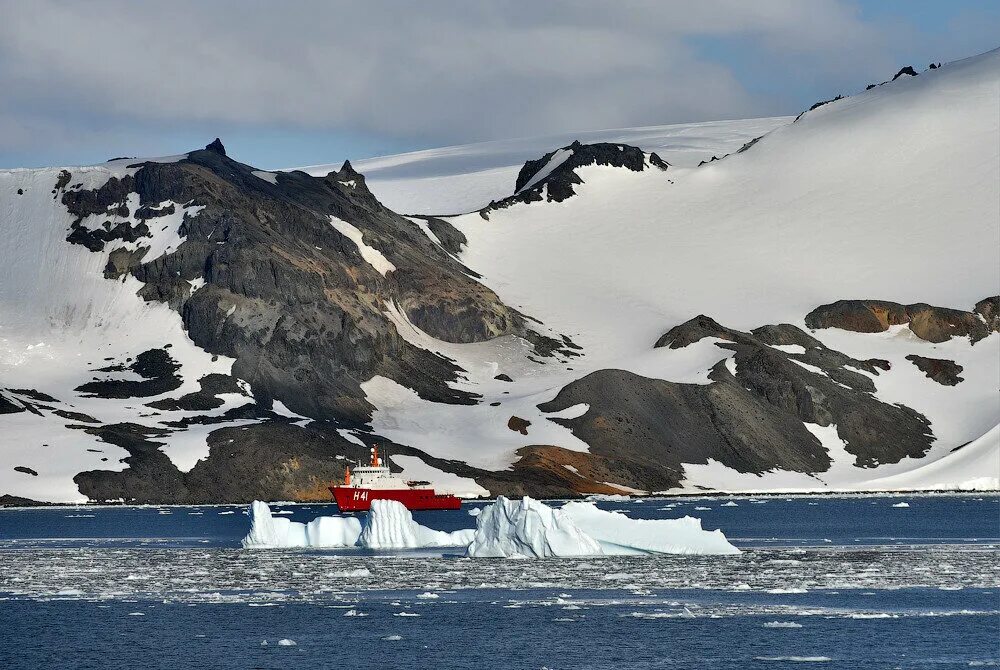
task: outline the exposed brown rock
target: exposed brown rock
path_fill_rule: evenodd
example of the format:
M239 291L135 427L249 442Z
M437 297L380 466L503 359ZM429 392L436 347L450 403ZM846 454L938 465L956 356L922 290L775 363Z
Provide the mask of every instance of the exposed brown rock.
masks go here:
M855 332L869 333L884 332L891 326L908 324L911 330L917 337L935 343L943 342L955 336L967 337L974 343L987 336L991 329L980 317L979 306L983 304L983 310L991 314L995 313L995 305L987 300L977 304L977 312L969 312L919 303L907 305L886 301L872 300L843 300L818 307L805 317L806 326L814 329L838 328Z
M975 305L974 312L981 316L988 329L993 332L1000 332L1000 296L993 296L980 301Z
M603 482L616 480L620 475L607 460L599 456L585 452L572 451L561 447L534 445L518 450L519 459L513 466L515 471L532 471L536 478L544 473L565 486L567 490L579 495L598 494L615 494L623 491ZM620 482L622 485L638 489L637 482Z
M958 375L963 371L964 367L950 360L924 357L917 355L909 355L905 358L910 361L929 378L945 386L954 386L965 380Z
M527 428L531 425L531 422L522 418L515 416L511 416L507 425L510 430L521 433L523 436L528 434Z

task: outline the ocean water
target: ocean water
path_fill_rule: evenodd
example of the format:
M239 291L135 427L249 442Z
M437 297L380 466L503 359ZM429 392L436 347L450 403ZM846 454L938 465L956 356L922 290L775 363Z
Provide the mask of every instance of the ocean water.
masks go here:
M0 510L0 668L739 668L826 667L849 668L962 668L1000 665L1000 496L950 495L700 499L657 499L601 502L636 518L701 517L706 528L721 528L744 552L737 556L674 556L525 560L463 558L459 550L388 552L240 550L249 523L242 507L131 507ZM474 526L475 519L465 510L414 514L419 522L445 531ZM336 512L330 505L272 505L296 521Z

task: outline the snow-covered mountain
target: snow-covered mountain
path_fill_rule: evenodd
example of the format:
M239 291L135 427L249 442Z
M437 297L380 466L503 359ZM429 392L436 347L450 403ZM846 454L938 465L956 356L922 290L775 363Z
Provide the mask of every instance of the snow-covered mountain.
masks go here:
M789 118L668 126L447 148L342 165L269 173L235 162L218 142L180 157L113 161L96 167L0 171L0 495L44 501L124 499L150 502L326 498L325 485L376 441L389 447L393 467L457 493L558 495L665 490L856 490L1000 487L1000 76L1000 50L886 83Z

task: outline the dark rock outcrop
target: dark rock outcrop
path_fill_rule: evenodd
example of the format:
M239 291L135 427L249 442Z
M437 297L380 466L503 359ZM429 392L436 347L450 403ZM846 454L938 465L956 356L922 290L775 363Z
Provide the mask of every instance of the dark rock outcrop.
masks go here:
M224 404L222 399L216 396L223 394L245 394L235 378L227 375L217 374L209 374L199 379L200 390L186 394L178 398L167 398L147 403L148 407L161 410L206 411L220 407Z
M25 408L17 404L7 397L2 393L0 393L0 415L5 414L9 414L20 413L26 411Z
M829 467L829 458L817 439L796 418L775 409L762 400L746 392L729 374L723 364L712 371L720 383L706 385L680 384L642 377L622 370L604 370L593 373L563 388L554 400L539 406L545 412L559 411L580 403L586 403L590 406L585 414L575 419L551 419L570 428L576 436L591 445L591 453L605 460L609 468L618 473L618 482L635 488L664 490L677 486L684 477L682 463L705 463L712 459L744 472L760 473L778 467L803 472L819 472Z
M954 386L965 380L958 375L963 371L964 367L950 360L925 357L913 354L915 355L907 355L906 359L910 361L929 378L945 386Z
M868 467L926 453L933 439L927 419L909 408L883 403L871 395L876 389L870 377L858 371L878 375L880 366L871 361L860 361L833 350L791 324L766 326L749 333L727 328L709 317L702 315L669 330L656 342L656 347L683 348L710 336L719 340L715 346L732 351L735 372L721 360L712 368L707 385L677 383L643 377L621 370L601 370L563 388L553 401L539 406L545 412L556 412L580 403L589 404L588 412L574 419L554 419L591 446L591 453L608 461L615 471L628 474L622 484L661 491L675 486L684 478L682 463L707 463L709 458L742 472L759 473L778 468L821 476L831 463L828 452L804 424L833 425L858 466ZM804 349L799 353L774 348L791 345Z
M139 208L135 214L136 218L143 220L147 220L175 214L175 205L172 203L162 207L156 207L149 205L145 205Z
M514 195L490 204L480 212L486 219L490 210L504 208L519 203L528 203L541 201L560 202L576 194L573 186L582 184L583 180L576 172L577 168L592 165L602 165L623 168L638 172L653 167L666 171L670 165L655 153L646 154L638 147L622 144L603 143L583 144L575 140L571 145L550 152L538 159L527 161L521 169L516 179Z
M183 382L177 374L180 365L172 359L166 349L152 349L139 354L129 366L117 365L98 369L97 372L118 372L128 369L142 377L143 381L125 380L109 378L86 383L74 389L84 396L122 399L137 397L149 397L162 394L179 388Z
M55 408L51 410L53 414L67 420L84 423L99 424L101 421L85 413Z
M812 105L806 110L802 112L795 118L793 122L797 121L802 118L805 114L828 104L835 102L844 98L844 95L839 94L833 98L816 102Z
M996 319L987 319L983 314L995 314L997 298L989 298L977 304L975 313L919 303L908 305L878 300L842 300L818 307L805 317L806 326L813 329L838 328L855 332L870 333L884 332L891 326L908 324L910 329L917 337L935 343L943 342L955 336L968 337L973 344L999 329Z
M764 136L763 135L754 138L745 143L737 150L736 154L742 153L748 150L758 143Z
M449 253L456 255L460 253L462 249L467 243L467 239L465 235L446 220L436 217L425 217L428 226L431 231Z
M210 151L221 155L226 156L226 151L224 146L220 139L216 137L216 139L205 147L205 151Z
M20 396L23 396L38 402L48 403L59 402L58 399L50 395L34 389L12 388L9 391Z
M891 81L895 81L900 77L905 75L908 76L919 76L912 66L907 65L903 67L892 77Z
M0 495L0 508L9 507L36 507L53 505L52 503L42 502L28 498L6 494Z
M992 332L1000 332L1000 296L993 296L979 301L974 308L974 312L980 316L986 325L987 329Z
M736 378L745 390L762 397L770 404L796 416L802 421L823 426L836 424L848 451L857 457L857 464L861 466L895 462L906 456L920 456L929 449L932 437L927 419L909 408L883 403L874 397L875 386L871 378L886 368L883 361L855 359L828 347L791 324L761 327L749 333L726 328L708 317L700 316L670 330L657 342L657 346L682 347L709 336L729 341L716 346L735 351ZM796 345L803 348L801 354L779 350L773 346Z

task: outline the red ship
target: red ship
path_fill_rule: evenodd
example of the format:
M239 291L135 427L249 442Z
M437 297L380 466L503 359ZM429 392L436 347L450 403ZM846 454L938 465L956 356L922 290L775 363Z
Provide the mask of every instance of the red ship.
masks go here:
M400 502L410 511L427 510L455 510L461 508L461 499L451 494L438 494L429 486L429 482L418 482L406 481L393 475L378 454L378 449L375 445L371 450L371 463L369 467L357 467L352 474L350 468L346 468L344 484L328 486L341 512L369 511L372 500L394 500Z

